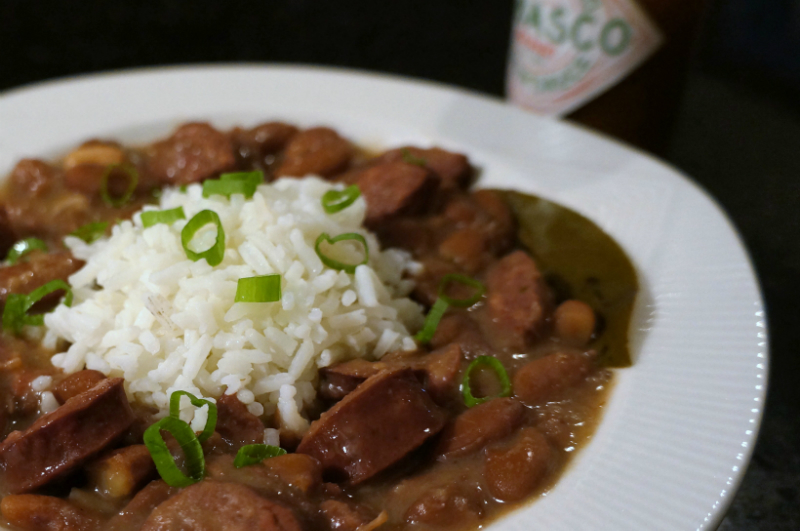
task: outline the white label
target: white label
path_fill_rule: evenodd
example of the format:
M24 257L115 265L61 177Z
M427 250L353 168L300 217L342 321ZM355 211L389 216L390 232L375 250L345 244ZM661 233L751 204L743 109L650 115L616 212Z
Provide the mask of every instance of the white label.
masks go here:
M562 116L581 106L599 94L619 82L657 50L663 41L662 33L643 11L631 0L517 0L508 70L507 93L511 101L540 114L550 116Z

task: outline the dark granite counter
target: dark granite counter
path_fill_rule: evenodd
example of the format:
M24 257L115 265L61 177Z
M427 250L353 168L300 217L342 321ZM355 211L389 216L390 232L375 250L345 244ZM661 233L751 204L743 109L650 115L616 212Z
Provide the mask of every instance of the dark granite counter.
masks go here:
M772 362L767 412L751 467L720 529L724 531L800 530L800 354L800 244L800 115L797 53L781 55L780 29L786 34L783 46L797 44L797 7L786 1L771 11L754 0L717 1L700 46L700 59L690 75L667 159L693 177L719 200L743 235L761 280L768 311ZM323 2L311 0L280 0L239 2L160 0L145 2L130 0L69 2L44 0L0 0L0 90L72 74L150 65L231 61L266 61L333 65L387 72L440 81L502 96L512 2L467 2L452 0L381 2L370 0ZM747 35L759 46L747 46ZM751 55L737 52L737 43ZM795 17L780 15L793 9Z

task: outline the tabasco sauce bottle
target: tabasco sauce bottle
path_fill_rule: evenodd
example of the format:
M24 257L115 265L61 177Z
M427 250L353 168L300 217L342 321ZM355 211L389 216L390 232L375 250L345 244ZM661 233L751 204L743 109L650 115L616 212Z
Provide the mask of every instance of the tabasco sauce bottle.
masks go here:
M513 25L507 80L507 95L512 102L543 115L570 119L607 133L642 148L658 153L663 150L674 117L684 72L703 7L703 0L517 0Z

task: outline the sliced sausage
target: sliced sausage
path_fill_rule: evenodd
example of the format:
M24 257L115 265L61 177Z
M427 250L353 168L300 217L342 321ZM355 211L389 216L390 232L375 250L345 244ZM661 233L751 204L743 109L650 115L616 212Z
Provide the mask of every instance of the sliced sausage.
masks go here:
M235 128L230 135L237 149L238 155L244 160L259 161L268 155L274 154L283 149L299 131L295 126L281 122L267 122L250 129Z
M487 258L486 251L488 244L481 231L475 228L469 227L465 227L454 231L439 244L438 251L439 255L455 264L466 273L473 274L480 270Z
M592 370L595 356L595 352L591 351L586 353L570 352L559 352L548 355L528 363L519 369L513 377L513 387L515 395L524 402L532 405L541 404L554 399L564 390L574 386L583 381Z
M41 417L24 432L13 432L0 446L0 460L5 470L5 486L11 493L22 493L43 485L70 472L104 449L121 435L133 422L134 416L125 394L121 377L102 381L91 389L74 397L52 412Z
M6 520L14 526L24 531L89 531L100 528L101 520L98 515L78 507L63 499L51 496L24 494L5 496L0 503L0 510Z
M268 531L303 531L291 510L283 506L263 498L247 487L238 484L204 480L185 489L156 508L142 526L141 531L249 531L253 530Z
M417 365L425 374L426 383L425 387L437 403L444 404L452 400L458 390L458 379L461 367L462 357L462 351L460 345L453 343L421 357Z
M232 449L237 450L242 446L250 444L263 443L264 439L264 425L258 417L249 412L244 404L234 394L228 395L223 394L217 401L217 408L218 412L216 430L221 435L223 439Z
M554 467L555 455L544 434L535 428L523 428L509 444L500 445L486 449L484 475L489 492L497 499L506 502L512 502L524 499L540 486L550 470Z
M389 150L378 158L384 162L409 161L428 168L441 178L442 189L465 188L473 177L473 171L466 156L462 154L447 151L437 147L426 149L410 146Z
M34 159L22 159L15 167L12 171L9 177L9 196L28 199L40 197L46 194L52 186L59 173L57 169L43 161Z
M151 482L136 494L130 502L118 513L112 517L104 527L104 531L124 531L141 530L143 524L155 508L179 492L179 488L171 487L162 480L157 480Z
M541 332L545 325L550 305L550 293L533 259L522 251L516 251L504 257L490 268L487 277L487 309L490 319L486 331L497 346L521 350L527 345L529 338Z
M387 367L385 363L379 362L372 362L361 359L355 359L336 365L320 369L321 382L319 394L323 399L334 401L340 400L355 389L368 378L376 374Z
M496 254L507 252L512 246L516 238L516 222L512 212L508 205L497 191L484 189L471 192L471 199L477 204L483 215L481 220L480 229L484 234L489 245L489 250Z
M129 497L149 480L154 479L156 472L155 465L149 451L145 445L132 445L117 449L101 457L87 467L90 486L96 491L107 497L118 499Z
M275 175L280 176L302 177L308 175L332 176L346 168L354 154L354 150L351 144L332 129L323 127L317 127L305 130L294 136L288 144L284 153L284 160L277 170Z
M449 458L467 455L481 449L491 442L503 439L513 432L521 423L524 417L525 408L519 401L512 398L497 398L466 410L445 427L439 440L436 451L441 458Z
M446 421L446 413L432 401L410 369L384 371L368 379L314 422L298 446L297 452L309 454L319 460L327 474L352 484L357 484L373 476L399 460L441 429Z
M367 203L366 223L372 225L378 225L388 219L403 214L415 214L424 212L437 186L437 179L427 170L419 166L402 162L392 162L370 167L362 172L355 181Z
M322 468L319 462L314 458L308 455L295 453L291 453L264 460L261 465L269 471L277 476L284 482L289 485L298 489L305 494L315 490L322 484Z
M170 138L153 144L148 152L146 173L158 183L176 186L201 181L233 168L236 162L233 144L227 135L215 129L207 123L188 123L178 128Z
M52 392L60 404L64 404L67 400L92 388L98 383L106 378L105 374L94 370L86 369L74 373L70 375L53 387Z
M59 279L66 281L68 277L81 268L85 262L72 256L70 252L62 252L44 253L35 251L26 256L25 260L10 266L0 267L0 301L4 301L10 293L27 294L53 280Z

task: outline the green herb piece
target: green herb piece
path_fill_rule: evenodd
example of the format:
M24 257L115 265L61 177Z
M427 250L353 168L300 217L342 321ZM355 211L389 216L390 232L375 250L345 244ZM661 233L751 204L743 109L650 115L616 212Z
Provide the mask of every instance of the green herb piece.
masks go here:
M352 185L340 191L334 190L330 190L323 195L321 202L326 213L331 214L336 213L343 210L351 205L360 197L361 193L357 185Z
M262 444L252 444L243 446L239 449L235 458L234 463L236 469L259 463L268 458L277 457L288 453L284 449L274 446Z
M315 250L321 261L327 266L333 269L342 270L350 274L354 274L357 267L368 263L369 257L369 252L368 245L365 238L361 235L357 233L345 233L332 238L326 233L322 233L317 239L315 243ZM356 241L363 245L364 253L364 259L360 262L356 264L348 264L331 258L322 252L320 248L323 241L325 241L332 245L338 242L351 240Z
M205 258L210 266L215 266L221 263L224 257L225 245L225 233L219 217L214 211L208 210L203 210L190 219L181 232L181 240L183 248L188 258L195 261ZM210 223L214 224L217 229L217 233L215 243L207 250L200 252L193 252L188 246L196 233L203 227Z
M461 389L465 405L470 408L495 398L502 397L506 397L511 395L511 383L507 371L499 360L490 356L480 356L471 362L467 369L462 381ZM490 368L495 374L501 386L501 391L498 395L485 397L476 398L472 393L470 380L472 371L482 366Z
M180 390L173 392L170 396L170 416L179 419L180 409L180 401L182 396L188 397L192 405L198 408L205 406L208 407L207 421L202 432L197 437L200 442L207 440L213 433L215 429L217 420L217 407L215 403L205 399L200 399L188 392Z
M157 210L146 211L141 213L141 218L144 229L154 225L163 223L169 225L180 219L185 219L185 215L182 207L178 207L173 209L157 211Z
M188 424L172 416L168 416L150 426L144 433L144 443L149 451L159 474L166 483L173 487L183 488L202 480L205 474L205 461L203 451L198 438ZM178 442L185 456L185 466L189 473L188 477L184 475L175 462L161 434L161 430L169 432Z
M281 300L281 276L277 274L240 278L237 283L237 289L235 297L235 302L255 303L266 302L275 302Z
M16 264L22 257L35 250L47 250L47 246L45 242L37 238L28 238L23 240L16 242L9 251L6 258L9 264Z
M108 229L109 223L104 221L100 222L93 222L82 226L70 234L70 236L74 236L79 238L85 242L90 244L102 237Z
M138 172L134 166L129 164L112 164L107 167L102 177L100 192L101 192L101 197L106 204L115 208L119 208L125 205L131 198L137 186L139 178ZM118 168L126 172L128 176L128 186L124 194L117 198L112 197L108 188L110 175Z
M425 159L415 156L411 152L408 148L402 148L401 153L403 162L423 167L427 166L427 162Z
M441 281L439 286L438 293L439 297L451 306L458 307L467 307L471 306L480 300L486 290L485 286L480 282L472 278L459 274L451 273L444 276ZM446 295L447 289L451 283L460 283L475 288L475 293L470 297L463 299L452 298Z
M34 290L29 294L10 294L7 298L2 317L3 328L19 334L25 325L40 326L44 324L44 314L29 315L28 311L38 302L51 293L62 290L66 292L63 301L67 307L72 306L73 296L71 288L64 280L56 279Z
M448 303L439 296L434 303L425 319L424 325L421 331L416 334L415 339L421 343L425 344L430 342L434 335L442 317L449 307Z

